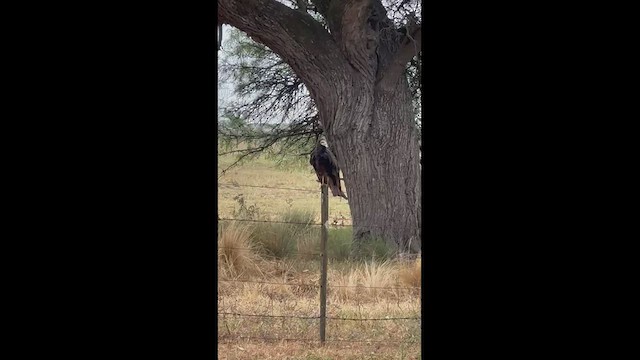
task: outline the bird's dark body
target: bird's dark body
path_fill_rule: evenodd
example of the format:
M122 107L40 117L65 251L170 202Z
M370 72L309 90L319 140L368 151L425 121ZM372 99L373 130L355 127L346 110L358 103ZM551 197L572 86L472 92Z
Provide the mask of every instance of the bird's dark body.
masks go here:
M314 168L318 177L318 181L322 182L322 177L327 176L332 183L337 183L338 181L337 175L334 176L335 168L331 161L331 157L328 152L326 148L320 146L317 152L311 156L311 164Z
M331 190L334 196L340 196L347 199L340 186L339 168L335 157L329 149L320 143L318 143L311 155L310 162L314 169L318 177L318 181L322 183L327 183Z

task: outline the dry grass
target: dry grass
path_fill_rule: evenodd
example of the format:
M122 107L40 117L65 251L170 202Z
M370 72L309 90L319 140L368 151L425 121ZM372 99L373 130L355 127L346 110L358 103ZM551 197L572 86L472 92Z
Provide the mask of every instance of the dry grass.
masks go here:
M400 297L418 295L420 285L419 280L421 268L419 261L412 263L393 261L378 261L372 260L361 264L345 263L348 267L341 271L330 268L328 278L334 286L329 295L335 296L337 301L355 301L361 303L366 303ZM408 282L404 279L409 274L418 277L418 282Z
M421 359L421 351L415 351L416 344L405 344L393 345L382 343L352 343L328 342L324 347L320 347L318 342L294 342L290 341L272 342L253 340L243 340L230 342L223 341L218 344L218 358L228 360L253 360L257 359L274 360L332 360L336 359L345 360L379 359L392 360L414 360Z
M376 297L383 289L379 288L391 287L393 284L392 280L393 270L388 261L378 262L372 260L369 262L365 262L362 268L362 285L366 288L369 295Z
M348 302L357 300L357 288L359 284L359 271L356 269L349 271L345 274L335 270L330 269L327 276L329 281L334 285L329 291L329 296L333 298L335 297L335 302Z
M319 346L319 320L315 319L239 316L233 314L257 314L277 316L318 317L319 311L320 257L311 255L293 256L292 252L314 253L318 251L318 227L262 227L247 223L221 222L218 235L218 359L298 359L317 360L342 359L421 359L420 323L417 319L376 321L327 319L327 344L323 347ZM367 319L416 317L420 315L420 299L416 289L391 289L402 286L420 286L420 261L370 260L363 262L346 261L352 235L347 231L338 231L329 234L329 264L327 302L327 316L344 319ZM257 205L262 219L282 220L282 214L294 213L291 209L308 209L316 212L310 218L316 217L320 206L319 187L311 170L285 171L274 166L271 161L259 160L230 171L220 179L220 183L229 183L310 189L314 192L223 186L219 188L219 217L230 217L238 204L233 198L241 192L248 205ZM330 215L350 217L347 201L330 198ZM263 338L296 339L310 339L306 342L281 340L270 341ZM219 164L221 168L233 160L229 157L221 157ZM282 248L283 257L279 258L270 255ZM239 279L261 283L233 281ZM386 287L390 289L373 289L369 287ZM226 247L250 249L220 249Z
M249 227L234 223L222 224L218 230L218 243L218 265L219 275L224 279L237 278L249 275L262 274L259 264L260 258L257 254L258 250L251 240L251 231Z
M417 258L417 259L404 268L399 271L399 276L401 283L407 286L416 287L421 287L421 280L422 282L421 273L422 275L421 266L421 258Z
M318 320L297 318L244 317L231 314L264 314L276 316L314 317L319 315L319 261L289 259L262 262L263 274L252 278L258 281L283 283L289 285L221 281L219 285L218 313L224 313L218 316L219 358L226 359L310 359L319 358L362 359L416 359L420 357L420 325L417 319L363 321L327 319L327 345L323 348L318 346ZM367 289L366 286L385 287L399 286L399 274L416 265L405 263L369 261L365 263L329 262L327 313L329 317L348 319L374 319L416 317L420 315L420 303L418 293L412 290L382 289ZM290 339L310 339L310 342L280 340L274 341L264 340L269 338Z
M220 359L311 359L315 358L344 359L420 359L420 336L419 321L414 319L406 320L360 321L327 319L327 346L319 348L318 319L243 317L226 314L218 316L219 352ZM218 313L262 314L307 317L317 316L319 312L319 295L317 287L288 286L267 284L235 283L232 287L221 290L218 305ZM336 296L330 296L327 307L328 316L337 318L360 319L419 316L420 304L416 296L397 296L392 293L386 293L376 301L361 302L356 298L343 300ZM273 338L286 339L303 339L312 340L307 342L279 340L268 341Z

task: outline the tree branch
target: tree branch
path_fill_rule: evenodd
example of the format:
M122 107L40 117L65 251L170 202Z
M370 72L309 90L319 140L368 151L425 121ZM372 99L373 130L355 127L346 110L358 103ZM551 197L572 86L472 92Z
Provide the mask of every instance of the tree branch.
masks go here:
M348 67L347 61L334 40L324 27L309 14L291 8L275 0L218 0L218 21L229 24L248 34L253 40L266 46L283 59L303 81L321 113L323 121L331 121L340 101L337 92L329 91L345 81L343 68ZM317 94L330 94L321 97Z
M379 77L378 81L384 86L388 81L392 81L398 78L404 71L408 62L414 57L418 55L421 50L422 25L412 28L408 27L407 35L399 49L398 49L390 63L386 67L386 69L380 69L383 71L379 71Z
M254 40L268 47L288 63L305 82L309 88L313 88L316 82L322 82L333 67L344 64L344 59L336 49L336 45L322 25L315 20L308 14L293 9L274 0L218 0L218 19L245 32Z

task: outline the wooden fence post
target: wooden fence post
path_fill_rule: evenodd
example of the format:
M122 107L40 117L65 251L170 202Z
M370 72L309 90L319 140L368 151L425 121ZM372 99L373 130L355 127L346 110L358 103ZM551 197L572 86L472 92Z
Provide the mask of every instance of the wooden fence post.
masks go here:
M328 188L327 184L323 184L321 188L322 189L321 202L321 221L322 225L321 232L321 274L320 297L320 340L322 345L325 345L326 323L326 311L327 277L327 251L328 225Z

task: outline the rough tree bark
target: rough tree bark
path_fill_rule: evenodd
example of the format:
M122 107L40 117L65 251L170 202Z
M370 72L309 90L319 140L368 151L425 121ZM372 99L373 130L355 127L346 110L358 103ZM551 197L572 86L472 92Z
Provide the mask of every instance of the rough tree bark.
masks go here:
M356 243L374 237L383 237L389 244L402 251L420 251L421 190L418 137L413 117L411 93L404 72L406 64L420 51L421 26L410 22L404 32L398 32L388 18L380 0L316 0L317 11L327 20L329 31L304 11L292 9L274 0L218 0L218 22L229 24L245 32L256 41L267 46L289 64L306 85L318 109L320 119L330 146L337 157L342 170L354 227L354 239Z

